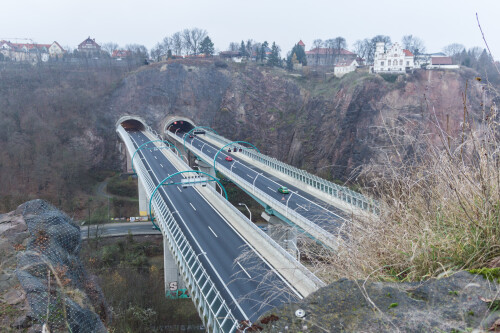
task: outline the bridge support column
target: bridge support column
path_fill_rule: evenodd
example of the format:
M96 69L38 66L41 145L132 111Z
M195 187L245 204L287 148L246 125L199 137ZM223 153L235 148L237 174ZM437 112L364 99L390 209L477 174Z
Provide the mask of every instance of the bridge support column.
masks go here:
M212 164L210 165L200 160L196 159L196 164L198 165L199 171L205 172L206 173L214 177L216 177L216 174ZM214 181L208 183L213 187L216 188L216 182L212 182Z
M165 294L167 298L186 298L189 296L186 292L186 288L183 280L179 273L176 263L175 259L171 253L169 248L167 239L163 236L164 262L164 272L165 290Z
M127 169L123 170L127 173L133 173L131 161L131 157L124 143L123 142L119 142L119 152L124 154L126 159L126 163L125 168Z
M147 195L144 187L141 180L138 177L138 184L139 204L139 215L142 216L148 216L148 211L149 207L148 202L148 197Z
M300 255L297 245L297 229L292 227L287 223L283 221L277 217L273 215L268 215L267 213L263 212L261 216L268 221L268 235L275 241L284 249L295 256L298 260Z

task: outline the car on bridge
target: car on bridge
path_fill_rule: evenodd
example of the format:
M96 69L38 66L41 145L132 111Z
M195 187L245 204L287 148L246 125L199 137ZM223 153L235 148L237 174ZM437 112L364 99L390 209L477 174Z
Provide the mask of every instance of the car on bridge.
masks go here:
M233 158L230 156L226 156L225 160L231 162L233 161Z
M190 133L189 138L194 138L194 136L195 135L191 134Z
M278 192L284 194L289 194L290 192L290 191L287 187L283 186L281 186L278 188Z

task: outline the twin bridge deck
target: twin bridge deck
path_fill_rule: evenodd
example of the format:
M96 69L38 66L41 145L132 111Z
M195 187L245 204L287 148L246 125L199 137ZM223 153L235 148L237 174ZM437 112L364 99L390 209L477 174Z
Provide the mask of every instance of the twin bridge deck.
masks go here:
M159 186L157 192L150 201L156 216L156 220L169 243L170 248L185 279L194 299L201 317L210 327L211 331L231 332L235 330L238 322L244 320L254 321L267 310L284 303L302 298L301 293L293 286L238 232L200 192L196 186L184 188L180 185L183 175L174 175L164 186ZM127 131L120 127L117 131L126 145L130 155L137 153L133 161L135 169L149 196L154 193L154 189L166 178L180 171L179 163L184 163L169 150L159 149L148 149L136 150L143 144L154 139L150 132ZM322 282L317 280L317 284L321 286Z
M248 147L244 147L236 143L231 145L229 140L209 132L205 134L191 135L177 131L176 133L168 132L170 138L180 143L206 163L213 166L241 188L263 204L275 215L288 222L297 226L310 235L335 250L339 243L347 237L350 217L353 211L359 212L371 208L368 200L361 195L331 183L333 190L323 186L318 181L318 186L324 192L316 191L310 186L295 179L266 165L262 160L262 155L256 152L248 153ZM286 186L291 190L290 194L284 195L277 191L280 186ZM231 156L232 161L226 161L226 156ZM228 148L232 148L232 152L228 152ZM349 192L349 196L341 192ZM239 152L234 152L235 146ZM304 191L306 187L310 191ZM225 146L224 150L220 149Z

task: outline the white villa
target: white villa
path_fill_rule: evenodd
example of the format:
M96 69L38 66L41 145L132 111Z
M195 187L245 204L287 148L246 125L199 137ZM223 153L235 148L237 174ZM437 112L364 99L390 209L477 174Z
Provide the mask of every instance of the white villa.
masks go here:
M358 62L354 59L349 59L349 60L337 63L334 68L334 75L338 77L340 77L348 73L355 71L358 66L359 68L359 66Z
M399 73L403 73L414 68L414 55L408 50L402 48L397 42L392 45L388 50L384 50L384 42L380 42L376 44L376 49L374 59L374 64L373 71L376 73L384 72Z

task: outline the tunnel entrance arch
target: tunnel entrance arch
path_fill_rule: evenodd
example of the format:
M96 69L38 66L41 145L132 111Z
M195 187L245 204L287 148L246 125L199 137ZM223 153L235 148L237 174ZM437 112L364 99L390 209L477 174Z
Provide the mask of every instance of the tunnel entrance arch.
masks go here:
M179 130L186 133L192 129L197 126L196 125L193 120L190 119L186 117L178 116L169 116L163 121L163 125L162 127L163 133L167 133L169 131L175 134L176 130Z
M145 121L142 117L137 116L133 116L127 115L128 116L123 116L119 118L115 125L115 127L121 126L127 130L133 130L142 131L147 129L148 127Z

